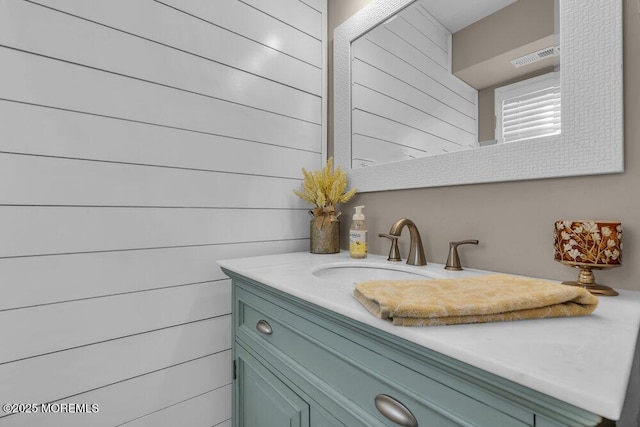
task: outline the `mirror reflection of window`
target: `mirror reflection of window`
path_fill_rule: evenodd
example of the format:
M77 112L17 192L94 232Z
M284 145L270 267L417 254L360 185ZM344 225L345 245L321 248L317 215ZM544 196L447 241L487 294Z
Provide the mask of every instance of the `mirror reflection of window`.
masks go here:
M452 38L453 53L452 60L452 70L455 75L478 90L478 136L481 146L493 144L501 138L495 133L497 117L495 113L494 95L496 88L533 78L540 75L560 70L560 55L558 35L560 31L558 17L559 0L518 0L495 12L455 32Z
M351 85L352 169L469 149L496 143L494 91L498 87L559 69L559 56L554 48L558 45L557 0L418 0L351 43ZM509 61L548 48L555 53L540 61L515 65Z
M495 89L496 143L507 143L561 134L561 97L559 71L546 74Z

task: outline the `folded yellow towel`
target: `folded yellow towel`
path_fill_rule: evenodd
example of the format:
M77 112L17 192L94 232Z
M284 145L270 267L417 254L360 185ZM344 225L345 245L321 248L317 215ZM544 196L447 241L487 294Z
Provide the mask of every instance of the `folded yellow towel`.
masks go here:
M353 294L371 313L380 318L392 321L394 325L409 326L422 326L505 321L540 318L580 316L592 313L597 307L598 299L583 288L558 284L543 280L503 274L495 274L459 279L410 280L402 281L370 281L357 284Z

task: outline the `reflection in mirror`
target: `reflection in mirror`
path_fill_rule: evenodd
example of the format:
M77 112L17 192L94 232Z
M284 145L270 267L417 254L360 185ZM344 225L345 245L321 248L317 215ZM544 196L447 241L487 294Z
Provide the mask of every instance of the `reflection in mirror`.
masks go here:
M489 146L395 162L374 164L369 167L352 168L351 77L351 43L382 22L386 21L414 1L410 0L373 0L334 30L334 159L336 164L349 171L349 182L361 192L442 186L614 173L624 172L623 104L622 77L622 1L588 2L581 0L559 0L559 17L561 24L559 42L562 54L562 69L560 76L562 99L562 115L561 134L538 138L533 142L496 143ZM441 1L445 6L468 1L470 10L481 1L477 0L429 0L430 5ZM485 45L501 44L499 40ZM535 26L538 19L531 19ZM479 105L483 98L479 93Z
M351 42L351 136L352 168L442 154L490 145L558 134L560 130L560 95L557 0L418 0Z

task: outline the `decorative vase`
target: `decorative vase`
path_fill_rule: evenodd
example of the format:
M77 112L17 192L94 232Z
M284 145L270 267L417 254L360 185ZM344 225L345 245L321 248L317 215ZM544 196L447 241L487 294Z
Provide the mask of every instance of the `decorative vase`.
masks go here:
M314 217L310 220L310 252L316 254L331 254L340 252L339 231L339 221L337 217L333 216L329 218Z

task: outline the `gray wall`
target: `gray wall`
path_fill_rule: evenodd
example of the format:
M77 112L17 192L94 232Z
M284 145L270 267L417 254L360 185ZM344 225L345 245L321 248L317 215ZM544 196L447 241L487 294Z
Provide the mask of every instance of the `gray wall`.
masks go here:
M637 0L624 0L625 173L621 174L433 188L359 194L342 210L349 214L352 206L364 205L370 232L370 253L387 254L389 244L376 236L378 232L387 232L395 219L406 217L413 219L420 229L429 261L443 263L446 259L449 241L470 238L480 239L480 245L463 247L460 252L463 264L472 267L563 280L574 280L578 272L553 261L552 230L554 220L567 218L590 219L620 219L624 227L624 259L622 267L604 272L595 272L599 281L617 288L640 290L640 198L638 190L640 183L640 82L635 76L640 75L640 6ZM349 17L364 2L329 0L329 32ZM403 236L401 243L403 253L407 254L408 236ZM347 226L342 227L342 240L348 242Z
M326 7L324 0L265 2L257 0L177 0L122 2L91 0L0 1L0 291L0 403L98 403L98 414L0 414L0 426L222 426L231 426L231 282L216 265L216 259L308 250L308 206L291 192L301 181L300 166L315 170L322 165L324 132L324 43Z

